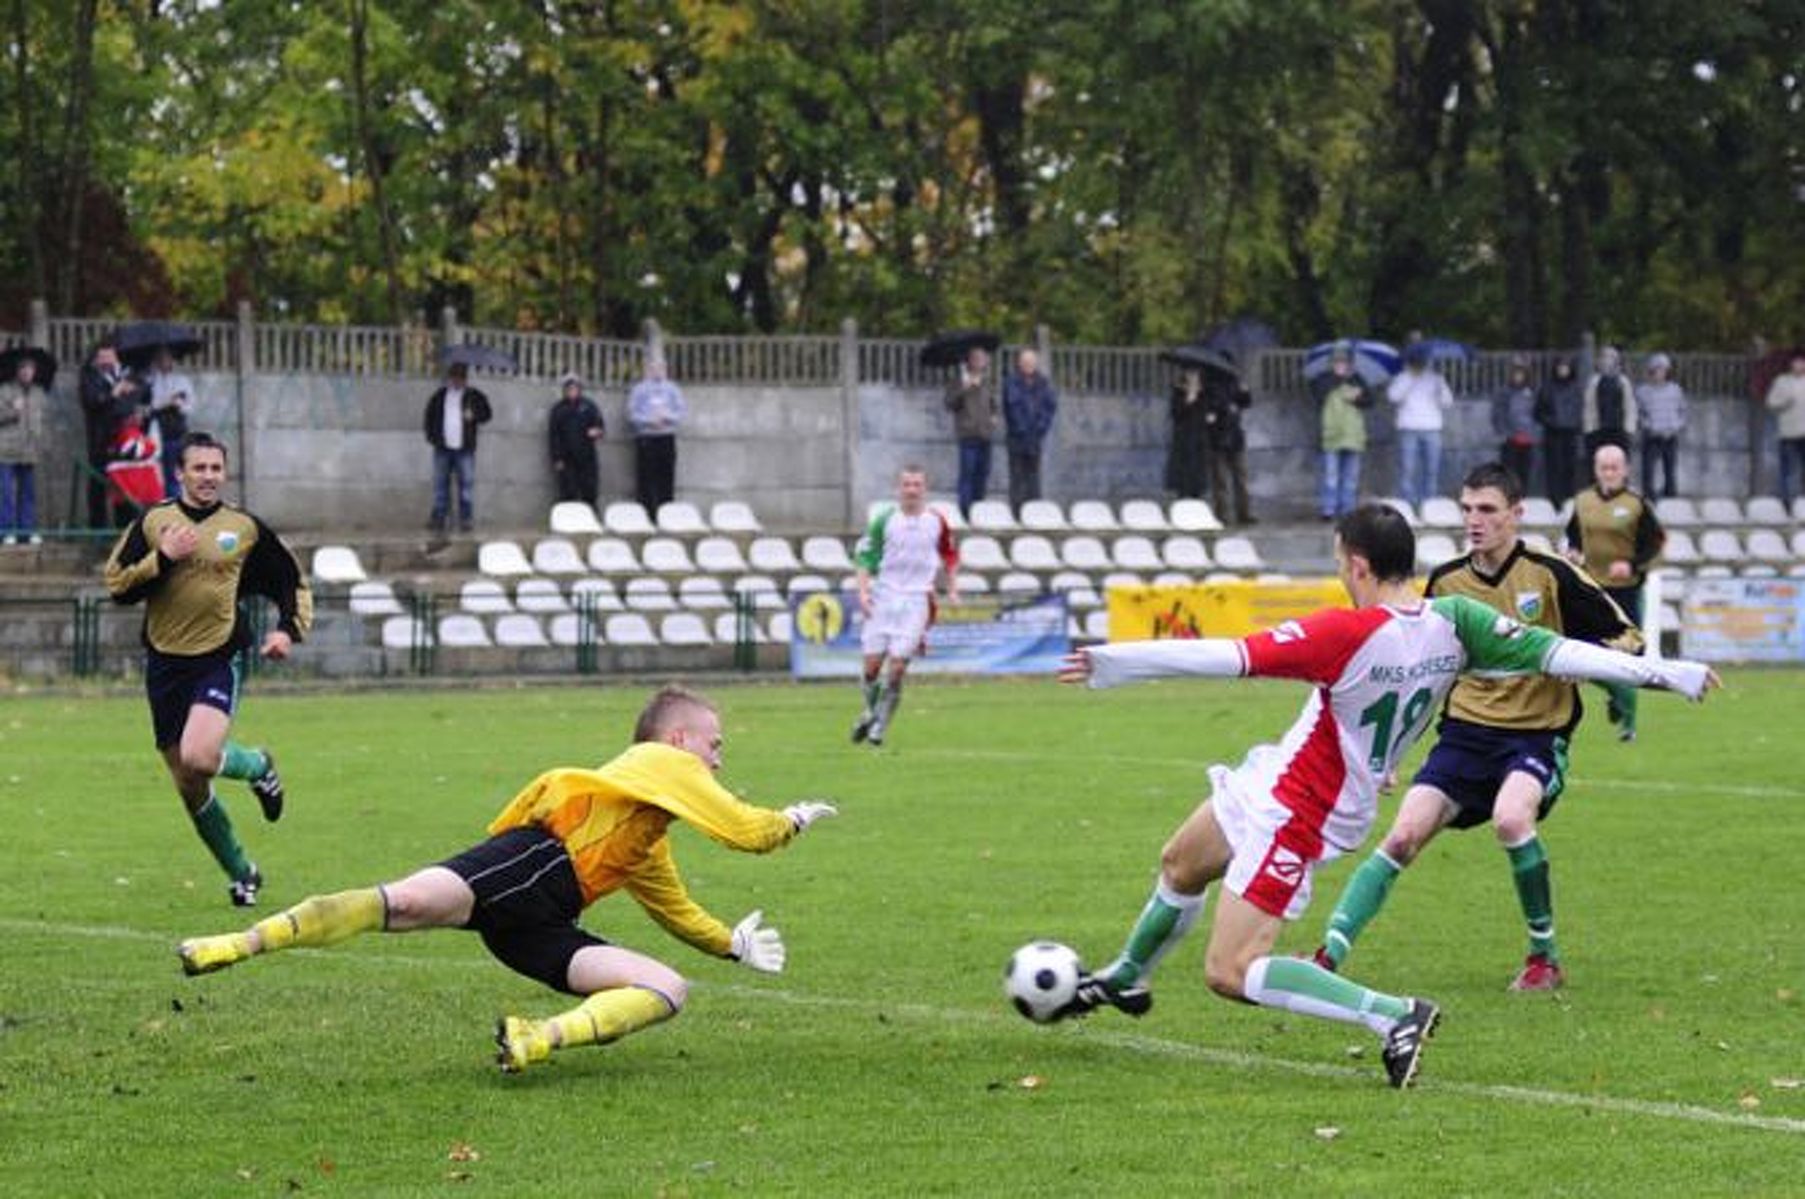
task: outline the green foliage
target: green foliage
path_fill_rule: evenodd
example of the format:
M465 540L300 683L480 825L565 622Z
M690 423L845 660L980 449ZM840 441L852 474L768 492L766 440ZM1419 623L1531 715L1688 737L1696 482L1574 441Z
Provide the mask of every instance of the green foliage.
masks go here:
M727 781L764 804L831 795L843 813L775 856L734 855L679 829L676 854L697 900L729 919L760 906L790 944L789 972L773 979L693 954L616 895L590 910L587 925L692 977L691 1004L678 1020L607 1048L572 1051L526 1077L501 1078L489 1062L488 1031L498 1010L549 1013L568 1001L501 968L461 932L375 937L184 980L171 950L179 937L240 924L147 743L140 696L0 699L0 747L13 869L0 876L0 1045L11 1068L0 1087L0 1190L8 1195L419 1194L466 1182L486 1194L1256 1194L1278 1189L1324 1195L1515 1193L1531 1160L1535 1191L1555 1195L1794 1194L1805 1101L1799 1058L1801 910L1789 890L1805 820L1789 726L1799 672L1747 672L1699 709L1661 695L1644 700L1640 743L1623 747L1595 717L1577 739L1572 784L1546 829L1570 985L1559 997L1506 994L1524 939L1504 861L1489 830L1447 835L1414 864L1349 964L1354 978L1436 996L1448 1013L1415 1092L1389 1091L1364 1030L1220 1002L1203 987L1201 927L1161 970L1153 1014L1136 1024L1106 1012L1073 1027L1033 1028L1004 1008L998 975L1011 948L1039 935L1065 938L1093 962L1111 954L1145 896L1163 838L1208 787L1203 770L1286 728L1305 693L1297 684L1198 682L1089 693L1035 682L917 683L882 753L848 746L851 686L722 686ZM277 696L258 683L238 719L244 738L279 750L291 800L281 825L263 826L241 786L221 789L267 878L264 913L311 893L391 878L466 846L519 785L547 766L600 761L621 747L645 689L623 685ZM1280 952L1308 950L1353 859L1331 865Z
M1243 310L1267 316L1291 341L1420 327L1485 343L1566 344L1587 328L1612 338L1718 348L1796 335L1805 270L1792 250L1805 232L1796 126L1805 74L1805 19L1789 0L1702 7L1687 0L1442 3L1214 0L1062 6L1003 0L931 4L893 0L657 0L636 4L470 0L177 0L151 5L10 0L14 26L0 153L15 164L0 241L19 269L0 282L0 318L37 294L82 313L153 307L218 314L240 299L289 318L391 322L452 305L474 322L625 335L651 316L680 331L827 331L848 314L887 334L976 321L1022 337L1039 321L1070 341L1170 340Z

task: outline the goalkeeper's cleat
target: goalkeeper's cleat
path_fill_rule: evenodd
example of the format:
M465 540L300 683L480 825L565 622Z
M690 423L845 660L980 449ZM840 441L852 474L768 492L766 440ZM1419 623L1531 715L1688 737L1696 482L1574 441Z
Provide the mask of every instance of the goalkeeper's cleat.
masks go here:
M510 1016L498 1018L495 1031L495 1041L498 1049L496 1060L503 1073L521 1073L531 1064L546 1061L551 1054L552 1046L542 1024L525 1018Z
M1152 1008L1153 1000L1149 987L1138 984L1120 988L1098 975L1085 974L1080 976L1073 998L1055 1014L1054 1020L1082 1017L1101 1007L1112 1007L1131 1017L1138 1018L1145 1016Z
M1409 1013L1400 1019L1386 1036L1382 1055L1391 1087L1406 1089L1415 1080L1424 1046L1433 1034L1440 1020L1439 1006L1429 1000L1411 999Z
M853 727L851 733L851 743L858 744L864 742L870 734L876 719L875 714L868 711L863 713Z
M258 801L264 818L271 823L278 821L283 813L285 796L284 788L272 754L265 750L267 768L263 774L249 782L249 788Z
M221 970L251 956L248 936L241 932L188 939L180 943L177 950L185 974L193 976Z
M1528 956L1522 969L1507 989L1513 992L1534 992L1559 990L1564 984L1564 972L1560 964L1544 954L1537 953Z
M258 895L263 882L263 878L258 868L252 863L246 876L232 881L227 888L231 903L237 907L256 907Z

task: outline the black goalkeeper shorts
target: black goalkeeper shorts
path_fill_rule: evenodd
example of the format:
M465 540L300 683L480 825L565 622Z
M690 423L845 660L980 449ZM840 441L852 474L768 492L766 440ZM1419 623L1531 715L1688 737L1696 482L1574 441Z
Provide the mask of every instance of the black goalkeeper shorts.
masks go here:
M561 841L537 826L526 826L506 831L439 864L465 880L475 894L475 903L467 927L478 932L491 954L509 968L557 990L573 994L567 978L571 959L583 948L610 944L582 930L575 922L584 904L574 868Z

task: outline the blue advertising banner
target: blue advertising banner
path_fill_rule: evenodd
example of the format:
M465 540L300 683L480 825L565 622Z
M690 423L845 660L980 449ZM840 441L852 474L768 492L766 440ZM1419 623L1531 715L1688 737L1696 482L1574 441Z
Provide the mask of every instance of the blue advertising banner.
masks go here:
M942 606L927 636L927 651L914 660L910 673L972 673L977 674L1054 673L1070 647L1065 596L1061 595L1009 598L983 595L964 599L958 606ZM855 592L813 594L792 599L791 671L795 678L858 678L862 671L861 632L864 624Z
M1687 586L1681 624L1681 655L1706 662L1797 662L1805 659L1805 580L1790 578L1693 579Z

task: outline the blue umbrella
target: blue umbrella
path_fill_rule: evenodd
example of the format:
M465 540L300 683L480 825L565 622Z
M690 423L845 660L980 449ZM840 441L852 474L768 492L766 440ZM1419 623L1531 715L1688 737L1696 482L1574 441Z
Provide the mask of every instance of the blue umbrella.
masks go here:
M1475 350L1465 343L1443 337L1424 337L1410 343L1405 348L1406 358L1413 353L1426 354L1429 362L1467 362L1475 359Z
M1312 379L1330 371L1334 352L1340 346L1351 352L1354 371L1367 385L1375 387L1382 385L1400 370L1402 363L1399 351L1387 343L1362 339L1349 339L1318 344L1306 351L1303 369L1305 379Z
M502 373L517 371L519 366L513 355L503 350L480 343L468 342L444 347L439 355L444 366L461 365L471 369Z

